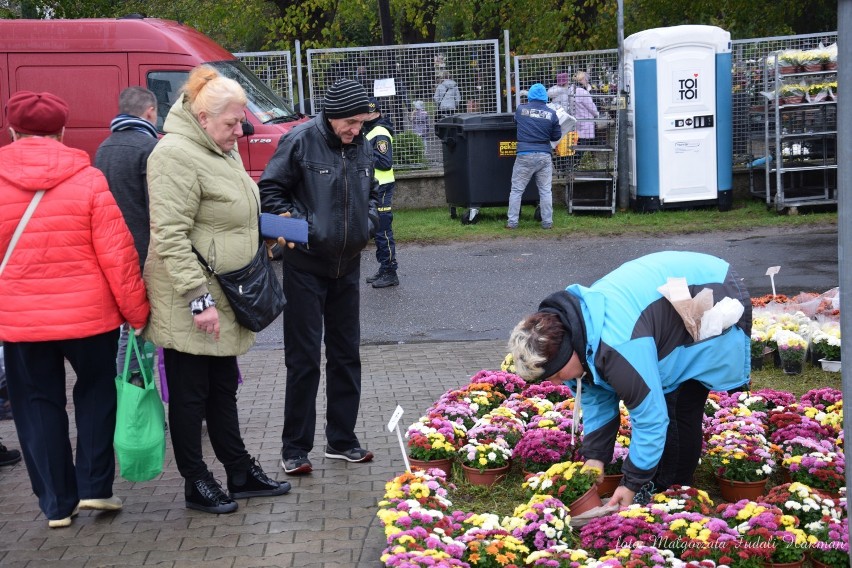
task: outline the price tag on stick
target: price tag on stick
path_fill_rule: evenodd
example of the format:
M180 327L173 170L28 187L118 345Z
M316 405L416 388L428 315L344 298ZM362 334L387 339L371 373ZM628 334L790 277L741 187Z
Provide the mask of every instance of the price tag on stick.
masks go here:
M410 465L401 432L398 426L398 423L404 412L402 406L398 405L397 406L388 423L388 431L396 431L397 436L405 465L406 471L410 473L411 472Z
M774 280L774 275L780 271L781 266L776 266L772 267L769 267L766 272L766 275L770 277L772 289L772 294L774 298L776 295L776 290Z

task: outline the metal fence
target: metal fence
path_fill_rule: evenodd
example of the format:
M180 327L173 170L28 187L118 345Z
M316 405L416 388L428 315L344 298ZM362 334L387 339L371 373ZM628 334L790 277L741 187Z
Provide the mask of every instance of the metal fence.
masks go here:
M447 88L440 90L446 107L455 106L455 112L501 113L501 74L497 40L351 48L307 50L307 86L294 96L294 80L298 72L291 63L290 53L286 51L241 53L235 54L255 73L295 108L297 101L303 101L306 113L315 114L321 110L323 93L335 79L343 77L355 79L363 83L371 95L393 83L394 95L379 98L394 123L399 138L398 169L433 167L441 168L442 162L441 144L434 134L434 122L441 117L441 101L436 99L442 80ZM837 32L737 40L732 41L733 81L733 143L735 168L745 168L755 157L749 146L750 136L763 130L763 123L751 123L749 108L763 104L761 92L764 88L761 63L771 52L787 49L810 49L837 42ZM585 71L595 92L603 96L616 90L618 65L617 49L606 50L515 56L513 69L502 69L503 74L512 72L512 84L515 106L521 102L521 95L531 84L539 82L548 87L555 85L557 74L564 73L571 78L579 71ZM454 93L451 82L458 88L458 98Z
M565 79L569 86L578 72L585 72L594 93L605 95L617 93L618 65L618 49L604 50L520 56L515 56L513 76L515 106L520 105L522 95L535 83L540 83L549 88L549 94L552 100L558 76Z
M289 51L270 51L266 52L250 52L234 53L247 67L276 93L293 109L295 101L293 90L294 74Z
M391 120L395 128L394 147L396 169L432 167L442 165L440 141L435 137L434 122L444 116L465 112L488 113L501 112L498 40L474 41L354 48L307 49L308 85L306 104L312 115L321 111L324 93L335 80L347 77L363 84L369 95L378 98L383 111Z
M734 166L741 168L746 167L753 159L765 156L765 150L753 146L750 142L759 139L761 145L763 140L764 126L760 115L749 112L750 107L766 105L766 98L760 93L766 90L764 71L766 57L775 51L793 49L815 49L821 44L826 47L837 42L837 31L824 33L790 36L781 36L732 41L732 54L733 74L732 89Z

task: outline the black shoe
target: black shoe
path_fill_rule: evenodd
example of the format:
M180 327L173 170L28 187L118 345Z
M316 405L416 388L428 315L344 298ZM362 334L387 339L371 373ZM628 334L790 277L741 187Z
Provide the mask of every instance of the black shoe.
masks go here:
M0 466L8 466L13 465L21 461L21 454L19 450L12 449L12 450L7 449L3 444L0 444Z
M376 280L372 282L372 288L382 288L399 285L399 280L395 271L388 271L380 274L380 275Z
M366 278L365 281L366 283L371 284L380 278L382 274L381 269L374 274L373 275Z
M230 496L233 499L237 499L253 497L274 496L283 495L290 491L291 487L290 483L286 481L279 482L268 477L262 469L257 460L253 458L249 470L237 473L229 477L227 483Z
M362 463L371 461L374 457L373 453L365 449L358 447L343 451L337 450L328 445L325 447L325 457L333 459L340 459L355 463Z
M187 508L215 514L221 514L230 513L238 509L238 504L224 492L220 484L214 478L211 472L208 471L205 476L193 482L186 480L185 485L185 504Z

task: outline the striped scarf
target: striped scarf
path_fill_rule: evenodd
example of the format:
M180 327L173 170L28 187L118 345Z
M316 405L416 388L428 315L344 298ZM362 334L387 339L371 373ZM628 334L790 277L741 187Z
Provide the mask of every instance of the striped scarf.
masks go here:
M111 121L110 130L114 132L129 130L133 130L149 134L154 138L158 138L158 133L155 127L150 122L138 117L126 114L119 114Z

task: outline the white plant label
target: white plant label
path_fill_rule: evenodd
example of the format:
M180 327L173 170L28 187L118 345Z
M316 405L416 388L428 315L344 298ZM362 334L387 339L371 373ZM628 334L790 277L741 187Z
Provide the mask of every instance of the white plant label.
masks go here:
M773 267L769 267L766 272L766 275L770 277L772 289L772 294L774 298L776 295L776 291L774 279L775 274L779 273L781 266L775 266Z
M397 426L399 420L402 416L404 412L403 408L399 404L392 415L388 424L388 430L392 432Z

